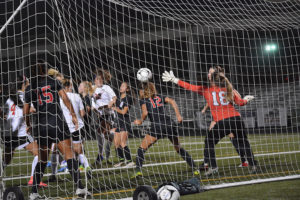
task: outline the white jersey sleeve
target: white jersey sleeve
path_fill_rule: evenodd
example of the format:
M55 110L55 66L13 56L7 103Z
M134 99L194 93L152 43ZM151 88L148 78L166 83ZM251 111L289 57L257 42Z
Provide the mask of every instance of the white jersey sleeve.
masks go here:
M68 91L67 95L73 107L75 113L78 120L78 129L81 129L84 125L83 121L80 115L80 101L81 99L79 95L74 93L69 93ZM72 116L69 110L65 105L62 99L60 99L60 104L66 121L70 131L72 133L76 131L75 126L72 121ZM81 102L82 104L82 101Z
M108 85L103 85L103 87L102 88L110 95L111 101L112 99L112 98L116 96L116 95L112 88Z
M6 102L7 105L9 109L9 111L7 115L7 123L9 123L12 132L17 132L17 137L22 137L27 136L26 129L26 125L23 116L23 109L14 104L14 102L10 99L9 98Z
M77 98L79 103L79 107L80 111L85 109L84 108L84 106L81 98L77 93Z

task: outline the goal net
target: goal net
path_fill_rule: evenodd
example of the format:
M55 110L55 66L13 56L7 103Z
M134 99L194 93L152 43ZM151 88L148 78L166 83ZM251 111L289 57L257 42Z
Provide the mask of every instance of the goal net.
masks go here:
M181 145L190 155L199 167L204 161L204 143L212 118L210 110L202 111L206 104L204 97L199 94L162 81L162 72L172 70L177 78L186 82L197 85L209 85L208 72L211 67L220 66L225 69L225 75L242 97L253 94L254 100L242 107L234 105L241 114L250 144L257 163L257 169L253 174L247 163L243 163L232 143L230 137L226 136L215 146L218 172L211 176L206 176L205 171L196 176L193 169L183 160L167 137L160 139L145 152L141 177L132 177L136 171L136 166L114 166L120 162L114 144L109 142L109 130L106 136L100 130L99 111L91 104L92 110L88 116L82 136L84 140L83 154L87 159L92 170L92 177L89 179L87 169L81 169L81 180L95 199L118 199L131 197L135 188L140 185L149 185L156 188L163 182L182 181L195 177L208 189L266 181L299 178L300 174L300 106L300 62L299 1L175 1L110 0L82 1L60 0L37 1L29 0L19 1L12 0L0 2L0 19L1 113L1 133L2 159L8 156L12 156L10 163L0 162L5 166L1 178L6 187L19 186L26 197L32 190L28 183L32 173L32 166L35 156L24 148L18 149L21 139L12 135L16 132L7 126L8 121L5 112L8 97L15 95L16 91L12 89L25 82L34 81L29 68L41 59L47 62L48 66L72 81L74 93L79 93L80 82L88 81L95 85L97 70L104 69L110 72L112 78L108 84L119 97L121 84L126 81L138 98L129 109L130 129L128 143L134 165L144 136L152 131L149 117L140 125L134 125L134 120L141 118L141 109L139 95L141 84L135 76L140 68L149 68L154 76L150 81L154 83L159 95L175 99L183 119L182 123L178 123L174 109L166 104L166 116L170 116L174 121L172 128L176 130ZM76 186L61 159L59 163L55 182L49 182L53 162L49 162L42 180L47 186L39 189L39 195L50 198L71 198L75 196ZM9 147L14 150L14 154L4 151ZM91 101L97 101L95 94L91 94Z

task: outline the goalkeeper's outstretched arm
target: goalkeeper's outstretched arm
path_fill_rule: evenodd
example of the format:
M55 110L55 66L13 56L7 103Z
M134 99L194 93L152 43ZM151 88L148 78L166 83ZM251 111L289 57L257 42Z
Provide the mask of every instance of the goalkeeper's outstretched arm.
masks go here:
M202 94L204 89L204 86L200 85L193 85L178 79L179 78L176 78L173 72L174 71L167 72L166 70L162 75L163 82L172 82L179 85L180 86L188 90L190 90L194 92L198 92L198 93Z

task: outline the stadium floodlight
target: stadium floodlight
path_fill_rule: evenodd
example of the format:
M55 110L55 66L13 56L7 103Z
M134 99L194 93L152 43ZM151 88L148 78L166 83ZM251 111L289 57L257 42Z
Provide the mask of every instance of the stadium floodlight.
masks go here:
M270 44L266 44L265 47L265 51L268 52L273 52L277 50L277 44L272 43Z

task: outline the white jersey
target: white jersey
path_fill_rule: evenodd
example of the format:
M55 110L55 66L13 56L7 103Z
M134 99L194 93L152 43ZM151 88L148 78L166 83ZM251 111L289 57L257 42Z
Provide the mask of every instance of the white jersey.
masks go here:
M78 120L78 130L85 126L82 118L80 114L80 110L84 110L84 108L82 100L78 94L74 93L67 92L67 95L73 107L73 108ZM75 126L72 121L72 117L70 112L68 108L64 104L62 99L60 99L60 105L69 128L70 132L72 133L76 131Z
M17 130L17 137L23 137L27 136L26 129L26 124L23 117L23 109L16 105L14 103L11 99L9 99L6 101L7 107L8 105L9 111L7 117L7 121L9 124L12 131L12 132L16 132Z
M107 85L103 85L102 87L96 89L93 95L92 106L94 108L101 114L112 114L114 113L113 110L109 109L102 110L98 110L99 107L107 106L112 100L116 95L112 88L111 87ZM97 96L101 97L98 99L96 99L96 95Z

